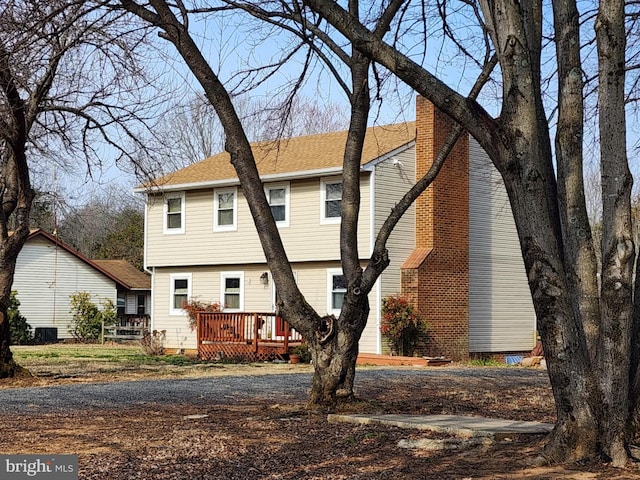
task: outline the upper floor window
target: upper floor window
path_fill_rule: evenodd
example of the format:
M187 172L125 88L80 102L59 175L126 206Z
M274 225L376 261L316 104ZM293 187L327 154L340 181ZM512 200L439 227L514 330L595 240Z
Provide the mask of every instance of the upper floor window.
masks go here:
M265 191L268 203L269 203L274 219L279 226L289 226L289 183L286 184L274 184L265 186Z
M225 189L218 189L214 190L214 230L217 231L237 230L237 188L233 188Z
M180 234L185 232L185 197L184 193L180 193L176 194L166 194L164 201L164 219L163 232L169 234Z
M321 180L321 223L339 223L341 219L342 185L342 181L338 179Z
M191 296L191 274L170 274L170 315L180 315L184 314L183 305Z

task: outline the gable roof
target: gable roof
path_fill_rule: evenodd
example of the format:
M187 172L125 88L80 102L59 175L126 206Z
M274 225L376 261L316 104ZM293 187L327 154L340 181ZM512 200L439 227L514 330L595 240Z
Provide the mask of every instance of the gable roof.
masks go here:
M125 260L98 260L94 259L93 262L104 270L110 273L114 276L118 278L127 285L130 290L151 290L151 276L139 270Z
M92 268L98 271L129 291L130 290L141 289L137 285L141 283L141 280L134 280L133 275L123 275L124 268L120 271L105 268L97 263L98 261L93 261L89 259L76 250L71 247L60 240L55 236L41 229L37 229L31 231L27 239L27 241L37 238L43 238L47 240L71 254ZM139 271L134 267L123 260L127 265L141 274L148 277L145 273ZM149 278L148 285L145 289L150 289L150 280Z
M308 176L341 171L347 136L347 130L285 139L279 141L259 142L251 144L259 174L264 179ZM230 155L225 151L157 179L146 187L171 189L237 182L237 175L230 161ZM409 144L415 140L415 121L390 125L369 127L367 131L361 161L362 166ZM146 186L141 186L136 191L144 191Z

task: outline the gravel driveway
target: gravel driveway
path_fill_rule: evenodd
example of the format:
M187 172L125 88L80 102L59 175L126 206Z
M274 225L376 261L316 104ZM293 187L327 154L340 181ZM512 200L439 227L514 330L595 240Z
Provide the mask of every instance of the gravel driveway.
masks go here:
M0 389L0 414L62 413L81 408L110 408L117 404L120 408L150 404L212 403L221 404L233 404L250 400L270 398L283 402L306 399L311 383L311 373L256 375L223 376L188 379L170 379L64 385L43 387ZM447 368L438 369L372 368L359 369L356 378L356 391L359 386L390 384L394 381L411 379L417 384L424 385L430 377L481 377L484 382L499 384L507 381L511 386L524 385L548 385L547 373L541 370L517 368Z

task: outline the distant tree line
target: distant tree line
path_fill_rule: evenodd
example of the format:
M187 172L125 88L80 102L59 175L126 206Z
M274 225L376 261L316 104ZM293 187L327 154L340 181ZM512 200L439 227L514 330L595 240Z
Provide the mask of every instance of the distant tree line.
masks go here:
M139 269L143 269L143 248L144 206L141 199L135 197L124 186L112 186L104 192L96 195L79 205L70 205L63 199L64 195L54 195L38 192L31 213L30 224L31 228L40 228L50 233L57 233L59 239L90 259L124 259Z

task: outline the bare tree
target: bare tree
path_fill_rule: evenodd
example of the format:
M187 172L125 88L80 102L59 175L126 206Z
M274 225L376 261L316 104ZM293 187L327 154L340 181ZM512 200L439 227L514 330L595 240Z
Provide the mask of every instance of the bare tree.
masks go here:
M99 10L85 2L52 1L44 3L33 0L9 0L0 6L0 123L0 321L0 378L14 375L21 371L12 358L6 310L8 306L17 257L29 233L29 220L34 194L30 178L31 166L51 162L73 168L71 159L82 159L84 167L89 171L102 165L105 155L105 145L121 158L130 157L131 152L125 149L121 140L125 138L136 139L133 124L144 125L148 112L141 102L142 92L131 79L141 79L138 59L131 47L144 41L144 33L134 24L122 22L122 14ZM155 102L149 101L146 105L152 109Z
M160 35L173 44L202 87L208 100L215 109L225 130L225 148L229 153L251 211L267 261L282 301L279 311L308 341L314 361L315 371L310 400L312 404L321 405L333 404L339 396L352 397L359 338L364 328L369 311L368 295L379 276L389 264L386 242L403 213L434 178L462 130L458 128L447 141L445 149L429 171L395 208L380 231L371 257L365 269L361 268L357 242L357 223L360 205L360 159L371 103L370 84L370 61L356 51L349 52L305 20L294 7L283 20L289 21L295 16L301 23L295 32L283 22L275 21L277 27L289 30L308 51L304 65L309 65L311 56L318 56L333 73L349 99L351 119L343 162L343 185L340 240L341 262L347 285L346 297L339 317L318 315L305 300L298 288L264 193L246 131L225 85L206 60L189 32L189 22L193 13L216 14L217 8L198 8L190 11L181 1L176 5L160 0L153 0L144 5L128 0L119 0L126 9L160 29ZM401 4L393 3L381 15L374 28L376 37L383 38ZM239 6L265 21L271 14L248 3ZM488 78L487 72L483 72L470 94L474 98ZM323 52L316 47L313 41L316 36L322 36L330 53ZM350 14L357 18L361 15L356 1L350 1ZM338 70L348 69L348 80L344 80ZM494 64L488 57L486 68L489 72ZM335 57L339 58L340 65L333 64ZM305 72L303 66L299 83ZM289 101L284 108L292 108Z
M203 94L196 93L183 104L177 104L170 109L173 113L168 116L155 127L154 137L148 142L156 142L163 139L157 150L157 154L162 160L154 159L157 168L148 165L147 170L154 171L154 176L160 176L220 152L224 147L224 129L218 118L214 108ZM311 99L301 94L295 96L288 107L290 111L284 116L283 111L288 99L271 99L268 103L257 98L250 98L245 94L232 97L234 107L243 123L249 141L274 141L283 136L287 138L346 129L348 122L344 108L336 103L320 104L317 99Z
M307 4L371 59L381 63L467 129L485 149L504 179L517 227L552 383L558 420L544 451L546 461L570 461L601 453L619 467L627 462L626 443L638 434L640 318L638 283L632 280L635 251L632 238L630 212L631 176L626 155L625 90L625 6L622 0L600 0L595 21L602 187L602 268L598 269L587 212L583 178L584 86L580 15L576 1L554 0L550 9L543 8L542 2L484 1L478 2L502 70L502 110L493 118L480 104L456 91L398 49L384 42L333 1L305 0ZM550 130L543 101L542 67L542 30L553 13L558 115L554 158L552 154Z
M57 234L60 239L90 259L124 259L141 270L143 266L144 205L141 199L132 195L129 186L113 184L91 196L87 201L79 205L64 204L64 208L59 208L57 224Z

